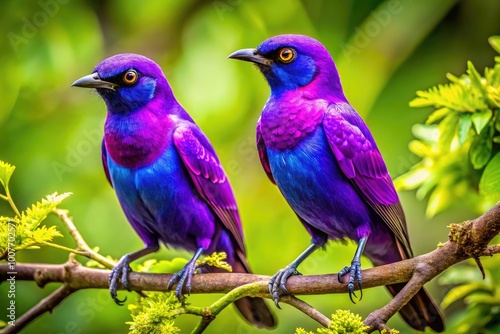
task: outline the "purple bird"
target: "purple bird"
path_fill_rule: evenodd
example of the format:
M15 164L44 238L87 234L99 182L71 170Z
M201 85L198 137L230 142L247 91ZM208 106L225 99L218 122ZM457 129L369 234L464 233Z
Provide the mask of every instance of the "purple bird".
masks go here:
M338 278L341 282L344 275L349 274L347 288L352 301L356 281L361 292L361 273L360 258L363 253L377 266L411 258L412 254L404 213L383 159L367 126L346 99L335 64L325 47L315 39L301 35L279 35L266 40L256 49L245 49L234 52L228 57L255 63L270 85L271 93L257 124L257 146L262 165L270 180L275 183L312 238L312 244L290 264L272 277L268 287L277 306L282 292L287 294L286 281L290 276L299 274L297 268L301 262L317 249L325 246L328 240L342 240L347 238L359 243L351 264L339 272ZM399 312L412 328L423 331L427 325L439 333L445 329L439 309L423 288ZM394 297L406 284L395 284L386 286Z
M226 251L228 261L234 272L249 273L239 213L229 181L209 140L177 101L160 67L153 61L143 56L134 54L119 54L106 59L96 66L93 73L74 82L73 86L95 88L107 105L107 111L102 148L102 161L107 178L114 189L127 219L145 244L145 248L123 256L110 274L110 294L119 305L125 302L116 298L119 280L124 288L129 288L127 277L130 270L129 263L158 250L160 241L166 245L194 252L194 256L180 272L176 273L168 283L169 288L177 283L176 296L183 302L183 289L190 293L192 276L196 269L196 261L202 254ZM261 298L244 297L234 303L242 315L256 327L274 328L273 316Z

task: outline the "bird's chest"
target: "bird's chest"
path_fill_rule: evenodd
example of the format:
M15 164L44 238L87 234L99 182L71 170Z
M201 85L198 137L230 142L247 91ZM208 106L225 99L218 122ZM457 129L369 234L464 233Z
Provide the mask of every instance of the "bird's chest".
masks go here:
M158 120L157 119L135 116L122 117L116 116L108 118L105 125L105 132L104 139L108 156L118 165L129 168L139 168L149 165L159 158L163 153L171 140L171 130L168 123Z
M278 150L283 150L290 149L298 145L301 141L309 136L320 124L323 116L323 109L312 103L305 102L289 101L284 102L270 100L266 105L263 111L260 121L260 129L266 146Z

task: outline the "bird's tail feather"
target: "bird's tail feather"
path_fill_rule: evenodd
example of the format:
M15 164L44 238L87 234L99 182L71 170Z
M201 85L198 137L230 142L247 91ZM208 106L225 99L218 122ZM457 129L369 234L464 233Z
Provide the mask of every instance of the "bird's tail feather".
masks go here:
M424 331L427 326L439 333L444 331L444 325L443 318L439 309L432 299L428 294L425 289L422 288L410 301L407 305L404 306L399 312L405 321L413 328L420 331ZM404 288L405 283L394 284L386 286L392 295L395 296Z
M272 313L262 298L249 297L245 297L233 302L238 310L246 320L256 327L261 328L266 328L270 329L276 327L276 323ZM246 260L245 256L237 251L235 262L231 264L234 273L251 273L251 271ZM218 271L217 269L213 270L208 269L207 271Z

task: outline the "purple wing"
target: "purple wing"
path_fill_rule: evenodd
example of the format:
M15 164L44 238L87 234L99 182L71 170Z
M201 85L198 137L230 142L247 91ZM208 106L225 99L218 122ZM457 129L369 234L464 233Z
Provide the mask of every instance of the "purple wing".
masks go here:
M268 159L266 147L263 139L260 127L260 118L257 123L256 132L256 140L258 152L261 164L269 179L275 184L277 184L276 183L272 174L271 171L270 165Z
M200 195L209 205L222 222L227 229L231 232L239 247L243 251L245 250L241 225L236 202L226 175L212 147L202 132L193 124L186 124L176 128L173 135L174 144L184 164Z
M323 120L323 125L330 147L338 161L340 167L346 176L351 179L370 206L377 212L402 244L408 256L412 256L404 213L397 194L383 159L365 125L358 114L346 103L338 103L330 106L325 113Z
M106 149L104 139L102 142L101 148L101 152L102 162L105 174L108 181L112 187L113 187L110 176L108 167L107 158L107 151Z

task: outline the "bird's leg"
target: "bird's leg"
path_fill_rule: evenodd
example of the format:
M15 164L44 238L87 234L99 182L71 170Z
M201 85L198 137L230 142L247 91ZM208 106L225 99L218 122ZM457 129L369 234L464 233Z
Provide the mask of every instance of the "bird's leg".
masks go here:
M111 296L117 305L123 305L127 298L122 300L118 299L117 294L118 282L121 277L121 285L125 288L130 291L129 286L128 279L128 275L131 270L129 264L134 261L148 254L158 251L160 245L156 244L157 245L148 246L145 248L136 252L124 255L119 261L113 269L109 277L109 287Z
M184 286L189 296L191 289L191 283L192 277L196 269L196 262L203 252L204 248L199 247L197 250L191 260L186 264L184 268L172 276L166 288L169 289L177 282L177 286L175 290L175 294L180 302L184 303L184 298L182 292Z
M351 263L351 266L347 266L341 270L338 274L338 279L341 284L342 282L342 277L348 273L350 274L348 282L348 288L349 296L352 302L355 303L352 296L357 297L354 291L355 285L354 286L355 280L358 284L360 293L359 301L362 299L362 280L361 269L360 258L363 252L367 241L367 237L362 237L359 241L354 257Z
M297 271L297 267L310 255L316 250L325 244L317 243L313 242L304 252L297 257L294 261L284 268L280 270L273 276L269 282L268 287L270 292L277 307L280 308L279 304L280 296L280 290L286 294L290 294L286 288L286 282L289 277L293 275L301 275L301 273Z

